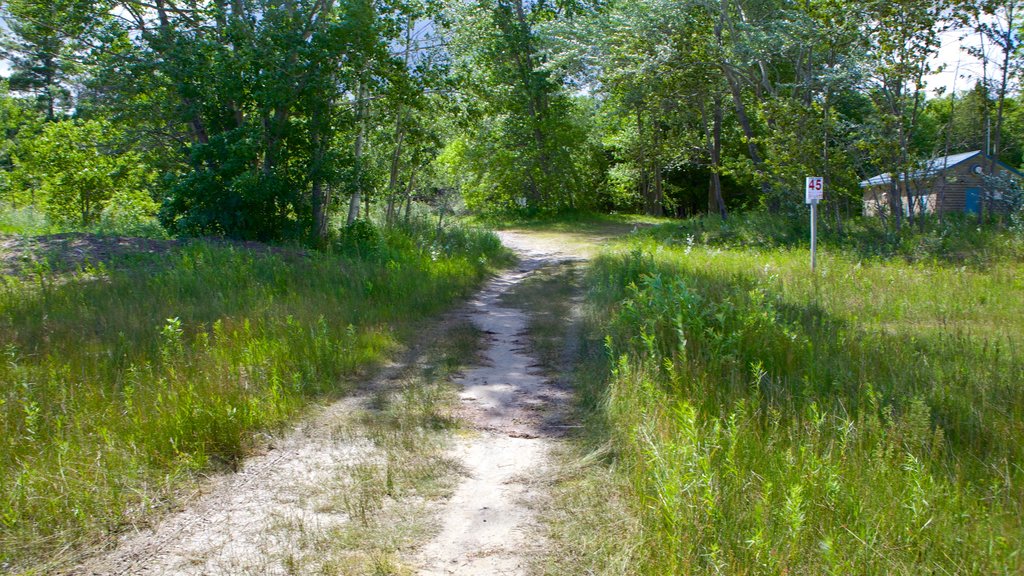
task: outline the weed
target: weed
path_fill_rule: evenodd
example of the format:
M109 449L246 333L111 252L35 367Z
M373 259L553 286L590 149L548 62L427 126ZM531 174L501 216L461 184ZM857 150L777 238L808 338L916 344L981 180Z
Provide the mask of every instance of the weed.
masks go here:
M588 276L592 343L603 333L607 352L579 386L592 434L610 443L611 460L630 482L618 492L627 496L643 528L630 534L639 573L1016 573L1024 569L1016 542L1024 541L1024 448L1024 389L1019 384L1024 373L1021 264L1012 259L989 260L983 268L938 264L933 260L865 261L857 250L830 252L816 278L807 273L807 251L793 248L726 248L690 242L676 246L635 239L628 247L599 257Z
M383 249L371 256L312 253L303 258L290 258L195 242L169 254L161 267L141 266L62 276L46 270L25 278L6 277L0 288L0 340L5 344L0 381L0 565L27 566L53 551L115 533L139 517L163 507L177 485L199 470L235 465L251 447L255 430L273 428L296 416L309 401L343 396L360 377L395 350L399 342L415 335L416 320L439 312L474 289L494 264L507 261L495 237L468 229L449 228L442 239L449 248L437 254L422 247L415 224L409 229L383 232Z

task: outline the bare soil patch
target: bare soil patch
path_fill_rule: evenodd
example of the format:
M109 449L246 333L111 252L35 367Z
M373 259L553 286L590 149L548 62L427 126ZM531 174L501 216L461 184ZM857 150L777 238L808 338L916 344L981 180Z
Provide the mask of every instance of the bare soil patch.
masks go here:
M546 374L530 346L527 330L528 310L504 304L502 298L513 287L543 268L577 258L563 243L546 241L527 234L502 232L502 241L518 253L521 265L491 281L468 306L468 318L488 336L482 364L467 371L461 379L461 412L474 432L458 441L451 454L462 462L466 478L440 512L441 532L417 554L420 575L515 575L528 573L532 559L546 545L536 512L547 498L553 445L569 428L566 422L571 394L563 382Z
M271 246L257 242L232 241L220 239L190 240L157 239L95 235L86 233L63 233L59 234L36 236L0 235L0 275L24 275L30 273L39 266L45 266L49 271L60 272L76 271L89 264L117 265L132 257L149 256L155 260L194 241L202 241L212 245L237 248L263 254L298 257L305 255L303 250Z

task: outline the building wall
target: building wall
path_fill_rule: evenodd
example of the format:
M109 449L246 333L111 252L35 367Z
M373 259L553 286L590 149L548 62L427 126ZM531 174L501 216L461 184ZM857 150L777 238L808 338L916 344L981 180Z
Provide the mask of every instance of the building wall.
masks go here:
M939 196L943 197L941 211L948 213L953 212L965 212L966 208L967 191L969 188L984 189L984 177L972 172L971 167L982 162L972 159L946 170L946 176L935 176L917 183L912 182L910 188L928 192L924 194L927 204L927 212L932 213L939 209ZM887 195L890 186L887 184L863 188L863 213L867 216L878 216L878 206L874 198L876 193L884 209L888 208ZM904 187L902 181L900 187L905 213L907 208L907 201ZM1003 169L997 164L996 172L997 176Z

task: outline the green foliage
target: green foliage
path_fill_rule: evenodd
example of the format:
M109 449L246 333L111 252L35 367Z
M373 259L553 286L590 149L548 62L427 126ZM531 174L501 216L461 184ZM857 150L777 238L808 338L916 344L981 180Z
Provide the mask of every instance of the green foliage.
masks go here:
M147 193L137 190L131 191L117 190L111 196L101 214L97 227L98 231L109 235L155 237L165 236L166 232L155 217L160 206Z
M898 232L892 231L878 218L860 217L844 221L841 233L830 219L822 218L818 227L819 249L826 253L852 253L862 258L900 258L909 262L968 264L982 267L1005 261L1015 262L1024 259L1024 243L998 225L978 226L976 220L968 215L948 214L941 223L933 219L918 228L905 228ZM655 226L646 232L666 245L691 247L705 245L731 249L758 248L808 249L810 233L809 210L795 216L774 215L762 210L738 212L726 220L716 217L697 217Z
M31 96L36 110L52 121L66 113L74 107L73 87L75 74L80 71L82 40L87 31L93 27L110 6L109 2L94 2L83 0L8 0L4 4L2 13L5 25L0 35L0 45L11 66L9 81L12 91Z
M359 219L348 224L341 229L338 245L340 252L347 254L354 254L366 256L377 256L384 246L384 238L380 230L369 220Z
M512 3L492 2L452 8L455 28L451 49L459 78L474 97L473 107L466 116L465 127L440 158L449 172L457 175L451 184L459 186L469 208L481 212L532 214L586 208L593 204L594 190L601 180L603 170L599 150L591 140L590 114L584 101L572 98L565 89L560 72L545 66L544 39L537 31L538 26L551 16L550 8L541 4L529 6L520 1Z
M387 259L285 251L260 254L228 246L193 243L157 258L139 257L110 268L92 266L73 276L57 277L43 267L23 277L4 277L0 292L0 338L4 343L0 370L0 564L7 569L27 568L51 553L99 534L115 533L158 508L191 473L237 463L253 445L254 432L283 424L311 401L343 395L374 365L386 358L399 342L414 336L415 321L439 312L477 287L492 265L507 258L493 234L461 229L447 231L448 251L426 250L432 240L415 227L404 232L393 230L383 239Z
M13 160L12 156L22 141L35 137L42 128L43 120L42 116L33 111L24 101L11 96L8 92L8 84L0 79L0 194L6 195L9 185L9 177L8 172L13 168Z
M983 270L926 263L861 260L849 253L829 252L816 278L808 274L806 249L713 248L695 242L680 247L637 240L625 250L602 255L589 277L593 321L607 336L607 388L589 389L596 423L607 422L615 452L635 491L634 509L645 527L635 549L644 551L641 572L663 574L714 571L729 573L1014 573L1024 568L1015 543L1024 537L1021 447L1024 395L1018 378L1024 363L1020 350L1021 262L1004 261Z
M0 233L9 234L36 235L49 233L55 230L45 215L33 206L28 206L21 208L14 208L5 204L0 204Z
M23 142L18 150L10 176L13 185L8 198L18 205L41 205L51 223L64 227L88 227L100 223L113 227L132 227L152 222L157 206L148 193L155 177L136 152L120 152L117 147L120 143L119 133L109 124L101 121L68 120L46 124L39 135Z
M415 92L409 69L388 48L402 30L397 23L422 9L414 5L384 6L361 0L339 2L300 2L285 8L276 2L200 3L186 13L167 5L131 8L139 19L120 19L110 25L102 49L96 51L98 102L137 123L133 128L146 145L162 151L167 187L160 217L166 228L184 235L216 235L264 241L324 241L329 213L338 207L333 192L362 190L366 166L350 142L364 138L370 102L384 94Z

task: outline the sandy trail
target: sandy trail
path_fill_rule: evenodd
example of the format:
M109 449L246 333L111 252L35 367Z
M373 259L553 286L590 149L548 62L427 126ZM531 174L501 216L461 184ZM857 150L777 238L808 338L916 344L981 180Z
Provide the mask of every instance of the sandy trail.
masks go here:
M482 365L466 370L461 380L461 412L472 428L454 441L450 456L461 462L466 475L451 498L438 504L438 535L417 551L408 553L407 561L422 574L523 575L530 552L542 546L531 506L544 496L543 484L551 446L564 431L563 416L569 393L563 386L545 379L527 348L526 311L501 305L501 295L542 267L576 259L573 254L559 251L558 243L524 234L504 232L501 239L521 257L518 267L496 277L456 316L465 315L487 334L487 347ZM204 482L200 493L155 525L121 536L113 549L91 559L65 574L83 575L190 575L283 574L294 573L283 560L307 532L327 534L351 520L336 503L338 493L347 489L352 467L375 457L373 444L354 429L352 415L367 408L374 392L416 358L413 354L404 362L388 369L362 392L324 408L273 442L266 453L247 459L238 473L216 477Z
M355 439L346 432L350 415L366 399L354 397L333 404L311 419L302 423L276 442L267 453L248 459L238 473L213 478L206 483L201 494L186 505L184 509L167 517L155 527L143 529L123 537L114 551L90 561L70 573L78 575L286 574L286 570L267 553L279 555L291 547L288 532L274 527L299 525L324 530L348 521L347 515L325 501L321 487L335 482L345 467L369 455L372 447L368 441Z
M539 241L527 235L505 232L500 234L504 243L515 250L521 259L519 267L492 280L469 306L470 321L490 336L482 365L467 371L461 380L463 412L476 433L458 441L452 452L463 464L467 477L441 511L441 532L419 552L420 575L525 575L530 553L543 547L533 510L538 500L543 498L551 445L564 431L564 413L570 393L565 387L544 377L526 345L527 311L501 305L501 295L541 268L576 258L559 250L549 242Z

